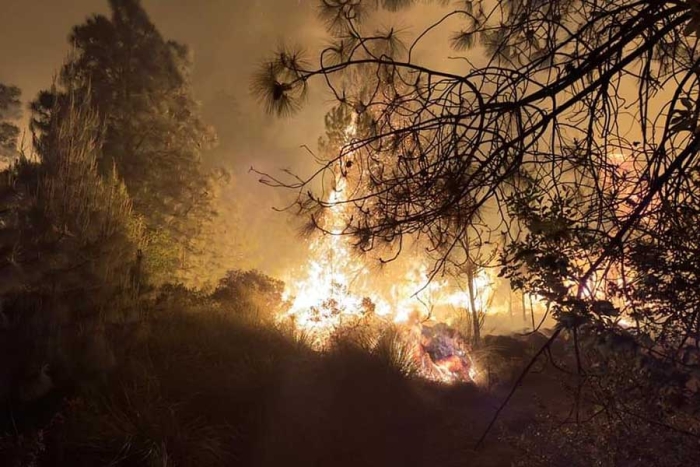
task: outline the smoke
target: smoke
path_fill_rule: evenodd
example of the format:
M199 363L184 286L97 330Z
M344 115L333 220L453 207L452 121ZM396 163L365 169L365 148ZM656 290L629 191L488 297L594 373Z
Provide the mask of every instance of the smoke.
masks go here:
M210 167L223 167L233 174L232 184L224 191L222 216L226 216L229 244L238 244L235 264L231 268L256 268L275 277L288 278L295 268L306 264L309 242L300 238L299 231L304 221L289 213L281 213L272 209L288 206L294 194L263 186L250 168L269 173L287 169L303 176L310 174L317 166L302 144L314 149L324 130L324 115L334 102L321 81L311 83L308 100L299 115L284 119L268 116L250 92L251 77L258 67L280 44L302 45L312 63L327 40L326 32L316 16L317 0L209 0L202 2L191 0L141 0L149 15L164 36L190 46L194 60L192 81L196 98L201 102L205 120L214 126L219 136L219 146L205 156ZM67 38L72 28L94 13L109 14L107 0L73 0L69 2L46 2L42 0L4 0L2 9L4 21L0 21L0 52L3 57L0 82L21 86L25 100L32 100L39 90L49 88L69 49ZM386 13L377 16L377 27L396 27L409 42L428 24L440 18L445 11L435 4L420 4L411 10L394 15ZM426 65L457 72L465 68L465 61L448 59L449 53L434 53L448 47L450 31L459 29L458 23L432 31L412 57ZM500 293L500 307L508 312L486 321L486 327L512 330L514 319L501 320L500 316L518 315L518 327L531 327L531 318L517 295L507 296L508 291ZM380 269L378 261L365 263L377 285L390 286L412 261L410 254ZM24 112L25 127L29 112Z
M308 100L300 113L290 118L279 119L265 114L263 107L250 93L251 77L263 61L269 58L279 44L303 46L312 64L329 37L317 15L318 0L260 0L241 2L222 0L195 2L188 0L144 0L144 5L164 36L188 44L193 51L195 67L193 81L196 95L202 102L206 120L215 126L219 135L220 146L208 155L208 162L213 165L222 165L233 172L235 182L225 195L238 210L241 240L245 254L238 267L254 267L276 276L282 275L293 265L302 264L308 252L306 243L299 240L298 232L304 221L290 214L277 212L272 209L286 207L292 200L293 194L263 186L249 169L253 167L261 172L276 173L285 168L303 176L316 169L314 160L301 146L306 145L313 149L324 130L323 116L333 104L333 98L320 80L311 84ZM424 22L438 19L444 11L435 5L421 4L412 10L395 15L386 13L377 16L376 27L397 26L410 41L422 28ZM448 36L435 34L427 45L416 50L416 54L427 59L434 55L430 44L448 45Z
M291 169L301 174L309 173L314 163L301 145L314 146L323 129L323 115L330 99L321 92L312 93L303 111L294 117L279 119L265 114L263 108L250 93L251 77L263 61L268 59L278 44L320 44L325 33L315 16L316 1L262 0L239 2L223 0L196 2L189 0L145 0L143 4L164 36L187 44L194 53L193 85L197 98L202 102L205 119L217 129L220 145L206 156L211 166L223 166L233 173L233 184L224 194L226 202L235 207L238 226L235 230L242 248L241 264L231 265L238 268L257 268L271 275L281 275L288 266L302 261L307 249L295 234L299 221L289 214L272 210L289 205L291 194L278 191L260 184L256 175L248 170L252 167L261 171L273 173L283 169ZM313 50L309 48L309 56L313 57Z
M233 174L233 183L224 192L224 215L235 221L228 235L235 236L242 252L233 268L257 268L271 275L280 276L292 266L302 264L308 252L305 242L299 240L298 229L304 221L272 209L286 207L294 194L273 189L260 184L257 176L249 171L250 167L273 174L287 168L303 176L315 169L315 162L302 145L314 148L324 129L323 117L334 101L321 81L311 83L308 100L302 111L293 117L282 119L269 116L250 93L251 77L259 65L282 43L303 46L312 62L327 40L327 35L316 15L318 0L250 0L246 1L212 0L201 2L190 0L142 0L146 10L164 37L189 45L194 57L193 85L196 98L201 101L205 120L215 127L219 136L219 146L205 156L208 165L224 167ZM0 42L4 65L0 72L0 81L21 86L25 100L32 100L39 90L49 88L69 49L67 37L72 27L94 13L108 14L108 0L73 0L69 2L46 2L42 0L5 0L3 4L4 21ZM396 26L410 42L428 21L436 21L444 11L435 5L422 4L407 12L378 15L377 27ZM464 66L462 62L430 63L432 57L448 55L434 53L434 49L447 47L449 38L442 28L429 36L426 43L414 51L414 58L434 66L456 68Z

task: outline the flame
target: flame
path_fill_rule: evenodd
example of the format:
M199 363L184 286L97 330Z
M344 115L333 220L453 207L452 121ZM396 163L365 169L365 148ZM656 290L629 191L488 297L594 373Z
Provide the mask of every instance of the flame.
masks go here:
M475 380L478 372L470 355L468 345L452 331L447 332L443 326L439 328L444 335L434 335L431 342L426 341L425 329L436 329L427 326L437 324L437 319L432 312L435 308L471 309L472 303L479 311L488 309L493 297L495 279L484 269L475 275L472 290L477 292L471 301L468 291L458 290L447 279L431 278L430 269L419 261L413 261L404 273L392 278L391 286L383 286L369 271L362 259L352 254L346 238L342 233L348 216L347 193L348 188L345 176L337 176L327 201L328 211L323 221L323 228L327 233L314 239L309 246L309 260L300 272L289 273L285 281L287 286L283 297L287 304L286 311L279 316L279 322L291 322L296 329L308 336L313 346L320 350L327 348L336 332L364 324L380 326L389 324L401 327L403 339L414 349L414 358L423 377L446 382ZM430 357L430 344L439 340L453 354ZM353 122L346 131L348 143L356 132Z
M285 278L286 288L283 297L287 305L278 318L278 322L291 322L296 329L308 336L313 347L319 350L327 348L337 332L363 325L374 326L395 325L401 329L400 336L409 348L422 376L429 379L445 382L468 381L478 382L481 378L481 372L475 363L468 343L453 329L448 326L452 323L449 316L437 317L433 310L444 308L465 312L473 308L481 312L495 313L508 312L507 308L493 304L498 280L489 269L476 270L471 287L457 287L453 281L440 277L432 277L430 268L424 263L414 258L402 272L393 276L390 285L383 285L369 270L362 259L353 255L343 231L348 217L347 174L339 175L327 200L327 215L323 220L323 229L328 233L314 239L309 245L308 262L299 270L289 272ZM582 288L584 298L601 300L607 297L604 278L593 275ZM624 153L612 153L609 158L621 177L635 169ZM545 299L536 294L527 294L531 308L544 316L548 309ZM623 314L616 319L621 327L633 327L634 321ZM627 184L622 185L621 197L636 200L635 195ZM348 143L354 137L356 129L353 122L345 131ZM624 305L620 300L611 299L615 305L622 309ZM619 212L623 215L631 209L622 205ZM577 285L571 281L567 286L576 291Z

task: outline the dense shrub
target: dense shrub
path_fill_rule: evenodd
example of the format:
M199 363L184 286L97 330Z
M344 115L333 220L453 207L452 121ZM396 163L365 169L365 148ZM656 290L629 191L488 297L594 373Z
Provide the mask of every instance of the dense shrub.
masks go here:
M256 270L243 271L239 270L233 270L228 272L220 281L212 296L216 300L223 304L226 309L238 314L245 314L259 319L272 320L277 313L281 311L284 288L284 282L268 276Z

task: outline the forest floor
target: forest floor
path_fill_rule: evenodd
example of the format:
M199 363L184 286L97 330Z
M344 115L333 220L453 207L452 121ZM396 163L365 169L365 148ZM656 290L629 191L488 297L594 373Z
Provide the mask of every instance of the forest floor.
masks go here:
M173 302L154 310L141 322L105 327L104 344L91 350L95 359L107 360L109 369L79 383L58 387L32 403L13 402L5 411L0 440L0 464L11 466L386 466L641 465L649 459L648 447L611 449L609 444L616 442L605 429L623 437L629 434L607 422L583 428L573 420L576 399L575 378L562 367L571 367L566 339L552 348L550 359L560 360L556 366L543 357L524 380L481 446L474 448L530 358L548 338L544 335L484 337L481 363L489 377L480 384L439 384L408 374L391 351L371 351L346 341L323 353L313 351L301 340L266 323L225 312ZM677 450L684 447L673 438Z

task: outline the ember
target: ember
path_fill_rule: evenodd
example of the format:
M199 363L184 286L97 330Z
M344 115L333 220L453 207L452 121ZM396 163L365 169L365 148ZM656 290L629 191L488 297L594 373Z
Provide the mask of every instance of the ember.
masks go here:
M422 361L429 364L423 366L426 376L432 379L438 379L448 382L455 382L459 381L466 382L474 380L475 370L469 351L468 345L457 331L444 323L438 323L432 326L428 325L421 326L421 334L420 351L424 353Z

